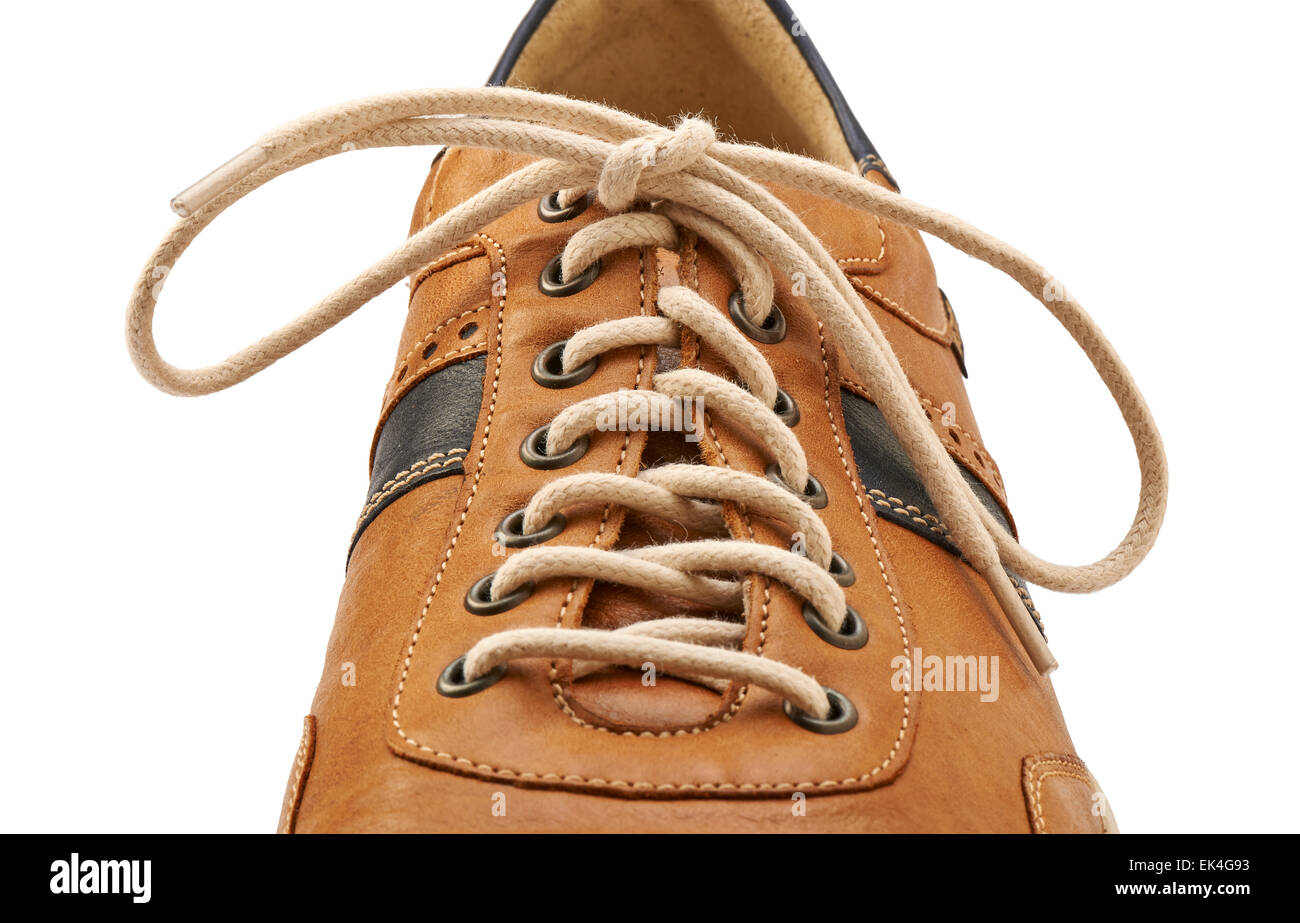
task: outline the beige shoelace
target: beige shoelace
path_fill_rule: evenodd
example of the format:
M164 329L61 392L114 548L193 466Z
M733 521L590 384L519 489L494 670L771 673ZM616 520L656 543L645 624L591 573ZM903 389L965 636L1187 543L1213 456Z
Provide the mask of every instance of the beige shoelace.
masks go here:
M166 392L197 396L233 386L286 356L511 209L561 189L566 202L591 189L612 215L577 232L563 250L562 277L570 280L614 248L675 245L679 227L706 237L733 266L750 320L760 324L773 308L773 269L806 282L806 302L840 345L904 448L958 549L988 583L1038 670L1048 673L1056 664L1006 571L1054 591L1088 592L1113 584L1132 571L1153 545L1166 507L1167 465L1155 421L1129 372L1090 317L1044 269L1016 250L964 222L824 163L778 151L718 141L708 122L687 118L673 130L594 104L514 89L418 90L377 96L316 112L276 130L172 200L181 217L148 260L129 303L127 335L131 357L144 378ZM1045 561L1021 546L982 505L933 431L887 339L831 255L793 212L758 182L765 180L807 190L928 233L1008 274L1048 309L1078 343L1110 391L1132 435L1142 476L1137 511L1126 535L1111 553L1091 564L1070 567ZM675 397L703 397L708 409L750 429L769 451L790 491L761 476L696 464L658 465L632 476L591 473L560 477L535 494L524 511L524 531L536 531L569 506L610 502L677 521L698 532L725 535L720 504L728 501L787 523L806 536L805 554L747 541L708 539L613 551L581 547L530 547L512 554L492 579L490 598L497 600L533 582L556 578L591 578L701 600L730 613L743 610L743 582L749 574L767 575L809 602L828 630L839 631L848 613L844 593L831 574L831 541L825 525L796 492L810 482L804 449L776 414L777 380L768 362L725 316L691 290L678 286L660 291L657 316L610 320L577 332L562 353L566 372L611 349L633 345L679 346L680 327L690 328L731 362L741 385L693 368L657 373L652 389L581 400L554 417L545 440L547 454L562 452L591 431L611 401L669 402ZM295 320L216 365L188 371L166 363L157 351L151 326L160 284L201 230L234 202L286 171L356 148L444 144L505 150L540 158L457 206ZM719 688L732 681L768 687L808 714L824 719L834 710L823 686L793 666L739 651L743 623L668 617L617 630L534 628L505 630L483 639L466 654L462 674L470 681L518 658L573 658L578 676L606 664L654 667Z

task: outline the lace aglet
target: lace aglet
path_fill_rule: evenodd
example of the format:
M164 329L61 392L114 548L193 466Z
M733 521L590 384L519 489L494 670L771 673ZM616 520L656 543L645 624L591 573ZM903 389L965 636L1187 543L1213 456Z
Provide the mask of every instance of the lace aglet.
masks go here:
M170 207L180 217L190 217L224 191L245 178L265 162L267 155L262 147L254 145L220 166L171 199Z
M1046 676L1059 667L1056 659L1025 607L1024 603L1010 580L1000 566L996 566L993 572L987 575L991 588L1035 668L1042 675Z
M1032 663L1041 675L1046 676L1057 669L1058 663L1041 634L1025 612L1025 620L1030 623L1026 625L1018 621L1014 626L1017 634L1029 655ZM1023 604L1019 604L1023 613Z

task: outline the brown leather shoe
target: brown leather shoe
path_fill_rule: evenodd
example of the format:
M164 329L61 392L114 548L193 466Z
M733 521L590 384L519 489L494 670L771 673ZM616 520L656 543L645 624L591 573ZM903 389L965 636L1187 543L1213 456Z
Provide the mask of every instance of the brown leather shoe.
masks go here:
M1054 665L1013 549L1004 484L967 401L962 336L916 227L947 237L1016 276L1071 326L1076 304L1025 259L894 195L895 183L784 2L539 0L512 39L490 83L603 102L670 129L520 93L399 94L280 131L176 200L195 221L284 170L346 147L447 140L417 200L408 247L304 322L218 367L191 375L154 361L146 295L131 330L137 363L160 387L191 393L217 389L254 373L410 272L410 306L372 447L372 478L350 544L347 576L321 679L284 798L282 831L894 831L1104 832L1115 828L1097 783L1075 752L1046 673ZM1151 544L1163 507L1163 481L1156 476L1139 528L1103 574L1070 571L1062 589L1088 589L1123 576ZM1126 374L1113 373L1145 467L1162 472L1159 441ZM720 143L702 120L673 121L681 113L700 113L721 137L805 155L829 167ZM532 119L573 129L562 138L510 127ZM198 229L165 243L154 265L168 265ZM421 120L463 111L489 119Z

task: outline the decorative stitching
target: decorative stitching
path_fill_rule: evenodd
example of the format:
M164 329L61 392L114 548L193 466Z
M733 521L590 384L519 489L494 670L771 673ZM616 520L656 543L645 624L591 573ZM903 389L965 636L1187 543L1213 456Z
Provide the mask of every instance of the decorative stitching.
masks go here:
M390 387L394 384L401 370L408 365L413 356L434 339L439 332L454 322L486 310L488 306L483 305L476 308L470 309L443 321L416 343L404 358L397 363L390 378ZM437 363L438 359L425 359L425 364ZM418 375L422 368L417 368L414 374ZM486 340L479 345L486 347Z
M1046 778L1056 776L1071 778L1085 783L1092 787L1092 781L1087 777L1077 773L1060 770L1054 770L1039 774L1035 787L1034 805L1036 814L1035 823L1038 833L1048 833L1046 818L1042 812L1041 789L1043 782Z
M353 541L367 516L383 499L405 486L411 481L431 471L464 462L460 456L467 453L467 449L457 448L444 452L434 453L428 457L414 463L408 468L396 475L373 494L359 516L353 535ZM438 458L442 460L433 465Z
M1025 760L1024 771L1024 787L1030 800L1031 819L1034 832L1044 834L1048 833L1046 817L1042 809L1041 793L1043 780L1051 776L1059 776L1071 778L1086 783L1094 793L1102 790L1084 763L1076 757L1060 755L1031 756ZM1040 766L1057 767L1040 773L1037 771ZM1106 826L1103 819L1102 826L1104 831Z
M934 514L926 513L915 506L905 504L901 499L887 495L879 489L872 489L866 492L876 506L900 519L908 520L930 531L951 542L951 533L947 526ZM1033 600L1025 586L1013 579L1013 584L1026 609L1042 634L1046 637L1044 622Z
M500 337L505 301L505 293L501 296L497 324L497 342L492 392L477 466L469 495L408 644L391 714L396 733L410 746L436 759L500 778L533 782L568 782L591 786L656 791L735 791L748 792L811 789L825 790L859 784L872 778L890 765L901 746L910 722L910 690L903 693L904 708L899 732L889 753L879 765L857 777L834 780L764 783L659 783L590 777L574 774L522 772L472 760L419 743L405 732L400 719L400 704L414 651L438 587L457 544L480 481L492 417L495 410L502 350ZM882 579L890 596L904 642L904 654L910 658L910 645L900 604L888 577L876 535L847 464L830 407L830 378L823 337L823 361L826 372L826 404L840 449L841 460L857 497L860 511L867 526ZM505 269L505 256L499 244L484 234L480 234L497 248ZM732 710L739 707L740 695Z
M501 336L507 292L506 258L500 244L486 234L480 233L478 237L491 243L497 250L501 264L502 276L502 292L499 296L496 329L496 356L491 395L484 425L484 431L472 484L446 552L435 576L408 644L391 712L392 721L399 736L410 745L431 753L435 751L409 737L401 725L400 704L415 648L439 585L454 552L481 480L492 421L494 416L498 391L502 355Z
M383 485L371 496L370 501L379 500L385 492L399 481L403 479L413 471L428 464L432 461L454 455L461 455L466 454L468 450L464 448L455 448L447 451L434 453L422 460L413 463L410 468L400 471L391 479Z
M1017 581L1013 580L1014 585L1032 619L1034 620L1041 633L1046 637L1045 627L1042 616L1037 609L1035 604L1026 587Z
M969 442L971 447L969 452L938 427L934 430L944 446L955 458L974 468L972 472L996 498L1004 509L1008 506L1005 494L1005 487L1000 471L992 457L975 434L955 423L949 428L956 431ZM917 388L912 387L933 427L935 414L940 411L940 406ZM846 377L841 377L840 385L874 404L875 401L866 387Z
M708 732L733 718L748 698L749 684L740 684L727 708L688 729L679 729L692 734ZM698 274L698 236L691 232L682 245L683 252L679 267L682 282L695 292L699 293ZM765 577L760 577L764 593L764 601L760 611L759 628L759 641L755 648L755 656L762 656L765 644L771 597L770 581ZM703 421L722 465L731 469L709 411L703 410ZM683 329L682 336L683 342L689 338L694 342L694 348L688 358L687 350L683 348L682 364L693 363L694 367L699 368L699 337L693 330ZM745 526L751 541L757 539L749 513L738 513Z
M976 435L963 427L955 421L952 425L944 424L949 428L954 430L971 442L976 449L987 454L982 444ZM927 415L936 414L942 414L942 406L926 396L914 387L914 392L918 395L923 407L927 411ZM989 467L996 471L996 466L990 458Z
M314 755L314 730L315 720L312 714L304 717L302 734L295 758L295 773L293 783L285 805L280 831L283 834L292 834L296 825L297 815L301 802L302 784Z
M457 363L446 361L458 357L469 360L486 351L486 339L465 346L429 360L428 364L420 369L417 374L408 380L403 388L386 401L372 439L369 463L373 471L375 456L384 427L398 403L417 385L431 375Z
M707 732L733 717L747 696L748 686L741 686L731 704L724 713L711 719L707 718L691 727L659 731L643 731L619 730L587 722L575 713L570 704L563 696L563 690L558 681L557 661L552 661L549 675L554 696L561 709L576 723L583 727L625 737L667 738ZM771 596L769 583L764 579L764 601L760 625L760 640L755 652L761 655L766 637L766 628ZM684 281L693 285L694 250L690 249L688 258L683 264ZM564 615L576 591L578 581L575 580L565 598L556 625L561 628ZM640 314L645 315L644 257L640 254ZM639 381L643 370L645 351L643 347L638 367L637 380ZM716 443L717 437L706 412L705 420L711 436ZM744 518L752 541L755 536L748 515ZM718 444L719 457L726 464L725 456ZM614 473L621 471L623 460L622 456ZM624 455L630 438L630 432L624 443ZM588 547L595 547L595 540Z
M395 405L429 375L438 370L440 366L447 360L468 353L475 353L486 350L486 340L481 340L429 359L412 373L393 394L386 403L385 410L385 420Z
M889 298L856 276L849 275L848 277L853 286L866 295L873 301L920 333L945 347L951 347L951 338L944 332L927 324L908 311L900 304Z
M402 379L401 387L396 387L396 381L403 367L410 359L416 350L447 325L472 313L487 309L486 304L469 312L465 312L440 324L407 354L404 360L397 364L386 386L383 407L372 440L369 463L373 465L375 452L382 429L397 402L427 376L455 357L470 354L479 349L486 349L486 340L466 345L438 357L428 359ZM428 266L426 278L452 264L442 262L459 253L463 259L487 255L482 243L461 246Z
M876 533L865 505L858 481L854 476L835 420L831 396L831 376L829 358L825 343L824 326L819 320L817 325L824 376L824 402L840 459L869 535L881 578L888 593L898 623L903 644L904 662L911 663L910 640L900 602L889 578ZM911 689L905 687L903 694L903 712L898 733L887 756L870 774L875 775L889 765L901 747L910 723Z
M970 455L976 466L987 472L987 476L995 480L995 485L986 484L996 494L1000 494L1004 489L1000 470L991 456L975 434L955 422L946 428L955 431L972 444ZM936 415L942 415L942 407L914 388L928 416L932 418ZM962 446L938 429L937 433L947 448L965 457L967 454ZM1000 497L1003 501L1005 506L1005 497Z
M837 263L843 267L845 264L864 263L877 263L884 259L886 244L886 236L883 224L879 216L873 215L880 238L880 244L878 252L875 257L850 257L838 259Z
M864 176L873 169L881 174L895 191L899 189L898 185L882 159L877 154L867 154L858 160L857 165L860 174Z
M436 259L422 270L416 278L411 287L411 295L407 305L412 301L420 285L430 277L440 271L458 263L479 255L485 255L485 251L480 244L468 244L449 251Z
M617 731L612 728L587 722L577 714L564 694L564 688L559 681L558 660L552 660L549 665L548 675L554 699L561 711L581 727L622 736L663 736L671 732L631 731ZM644 252L638 252L639 288L639 314L645 316L645 291ZM563 627L564 618L576 592L579 581L574 579L561 605L556 620L556 628ZM604 534L613 508L613 504L605 504L599 526L588 547L595 548ZM619 458L614 469L615 474L622 473L632 435L629 430L625 434ZM645 368L646 350L644 346L640 348L637 369L634 380L639 389ZM590 592L586 600L590 602Z
M951 534L948 529L936 515L925 513L916 506L904 504L901 499L887 495L879 489L871 489L866 491L874 504L882 509L912 521L946 538Z

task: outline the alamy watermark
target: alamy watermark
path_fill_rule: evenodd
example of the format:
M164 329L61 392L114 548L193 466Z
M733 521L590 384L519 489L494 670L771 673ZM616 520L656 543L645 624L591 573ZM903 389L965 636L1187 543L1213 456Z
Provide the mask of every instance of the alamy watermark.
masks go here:
M704 418L704 397L664 397L652 400L646 392L622 389L615 396L615 400L601 409L596 416L596 430L603 432L617 431L628 432L682 432L687 442L700 442L699 424Z
M105 860L83 859L75 852L66 860L56 860L51 865L50 891L55 894L130 894L134 903L148 903L151 898L151 860Z
M899 692L917 689L929 692L978 692L980 701L986 703L996 701L999 695L999 657L995 655L951 655L944 657L924 654L920 646L913 649L911 659L903 655L894 656L890 665L895 671L891 679L891 687Z
M1055 279L1050 279L1045 283L1043 291L1042 300L1047 303L1072 301L1074 300L1061 282Z

